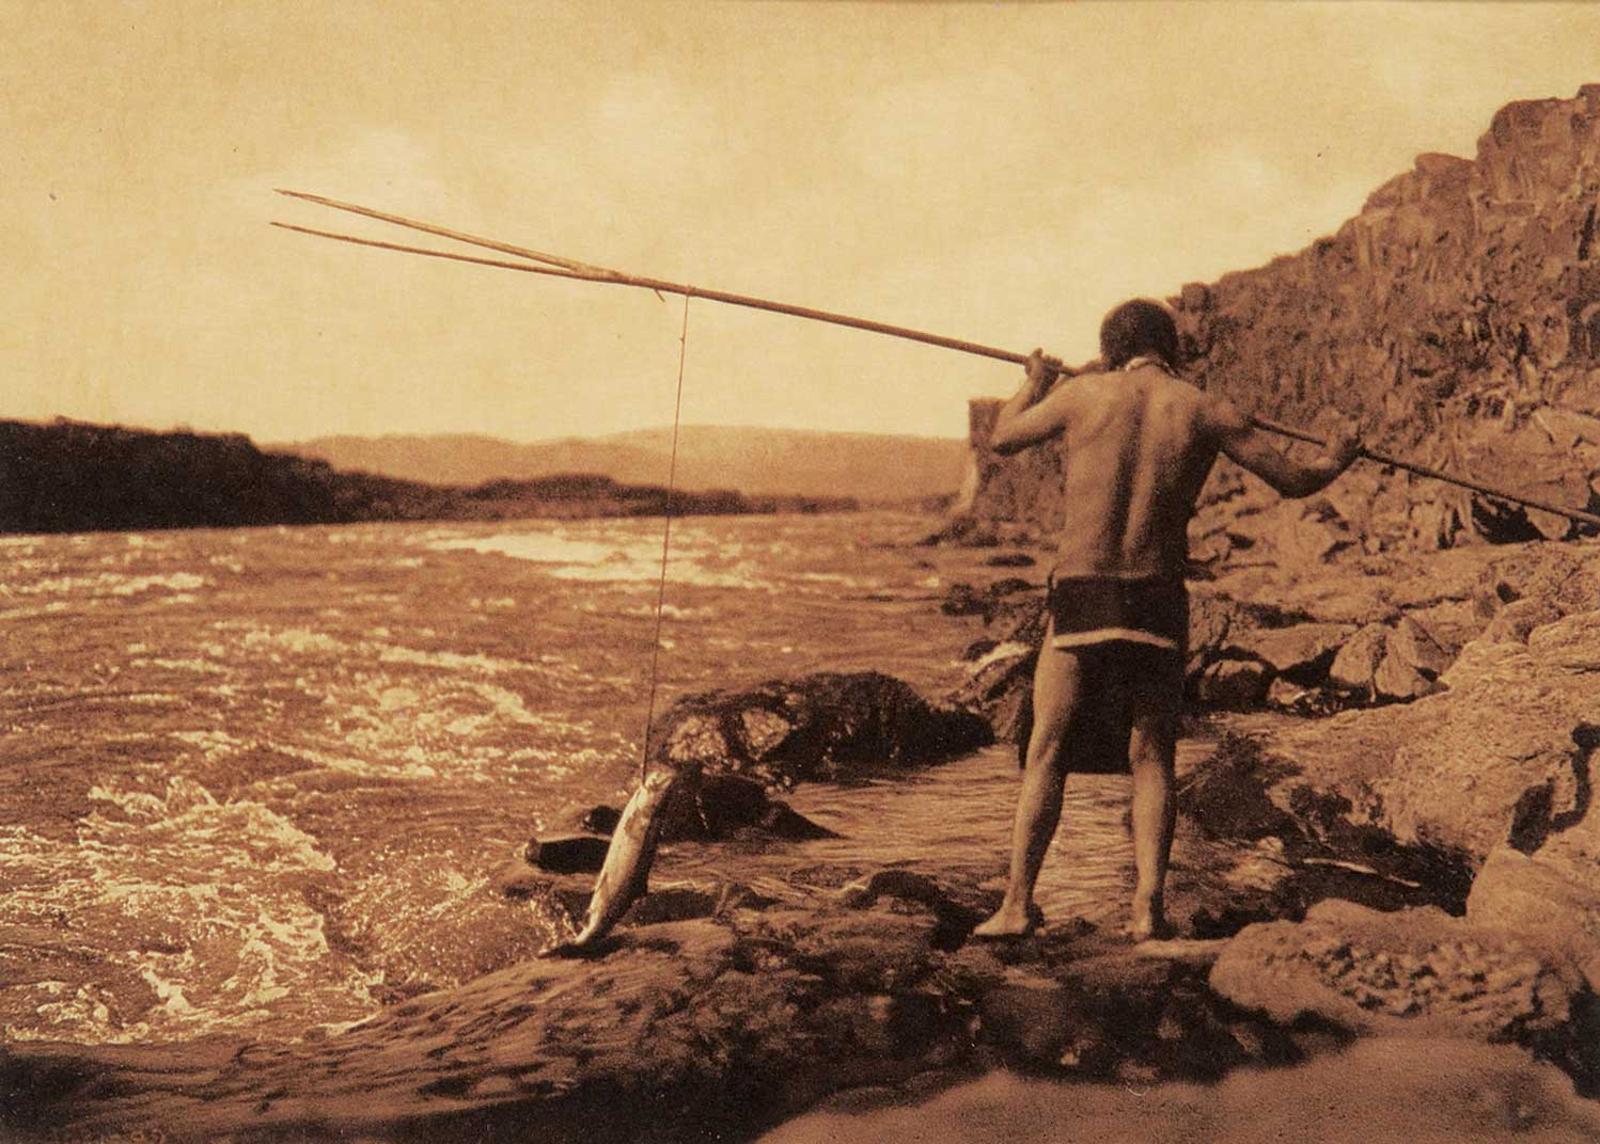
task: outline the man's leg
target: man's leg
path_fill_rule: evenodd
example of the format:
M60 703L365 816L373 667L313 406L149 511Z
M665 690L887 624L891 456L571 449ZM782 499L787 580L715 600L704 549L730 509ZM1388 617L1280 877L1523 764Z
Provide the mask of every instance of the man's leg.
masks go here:
M1173 789L1174 758L1183 686L1181 660L1169 652L1146 653L1141 649L1141 655L1128 657L1123 668L1130 673L1132 716L1129 756L1132 783L1131 819L1136 871L1136 882L1129 931L1136 941L1171 934L1164 912L1164 890L1175 823L1176 806Z
M1067 738L1071 731L1082 685L1083 666L1078 652L1053 649L1047 631L1034 676L1033 704L1034 718L1013 833L1009 881L1002 904L996 914L973 931L979 938L1027 933L1032 928L1033 894L1042 863L1061 816L1064 783L1068 768Z

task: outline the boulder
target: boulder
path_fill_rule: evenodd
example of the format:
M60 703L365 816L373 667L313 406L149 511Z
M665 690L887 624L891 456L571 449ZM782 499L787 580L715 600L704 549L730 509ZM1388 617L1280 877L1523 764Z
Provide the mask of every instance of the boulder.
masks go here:
M1558 1064L1576 1078L1581 1091L1593 1091L1600 1080L1600 1005L1581 971L1562 952L1511 932L1481 927L1431 908L1382 913L1347 902L1331 900L1314 905L1302 922L1272 922L1247 927L1224 946L1210 974L1210 987L1232 1002L1285 1024L1311 1016L1360 1033L1400 1032L1407 1023L1424 1027L1432 1034L1517 1043Z
M1325 681L1335 657L1356 629L1352 625L1329 623L1304 623L1281 628L1254 629L1235 639L1234 646L1271 667L1276 675L1303 686L1315 686Z
M1192 681L1197 679L1209 663L1220 656L1235 628L1242 627L1247 622L1242 608L1230 598L1207 592L1191 592L1189 614L1186 677Z
M1556 820L1582 802L1588 782L1588 754L1575 739L1600 711L1600 613L1575 614L1533 630L1526 644L1480 639L1468 644L1440 679L1449 689L1409 704L1346 712L1329 719L1264 729L1259 737L1267 755L1287 761L1294 773L1279 776L1267 789L1275 804L1288 809L1299 797L1342 801L1348 822L1380 829L1403 843L1424 844L1468 856L1477 863L1536 817L1528 808L1545 805Z
M760 835L794 841L836 837L835 833L809 820L782 801L771 798L764 786L755 780L732 774L709 774L696 770L687 772L666 799L658 814L662 842L713 841L748 835ZM613 806L597 806L586 814L583 827L609 836L620 822L621 811Z
M1534 629L1552 623L1561 618L1563 614L1557 602L1545 597L1514 600L1499 609L1483 630L1481 638L1486 643L1502 642L1525 643Z
M1573 854L1525 854L1507 843L1492 851L1474 881L1467 903L1467 919L1485 926L1533 935L1570 951L1594 988L1600 992L1600 866L1594 858L1574 859Z
M955 582L950 585L940 606L940 610L943 614L952 616L981 615L986 609L988 602L982 593L971 584L964 582Z
M1453 661L1453 656L1425 626L1409 616L1402 616L1389 633L1385 647L1385 657L1429 679L1437 679Z
M915 542L918 547L933 547L946 545L976 548L993 548L1002 545L1001 529L997 524L979 519L969 514L958 514L932 533Z
M1325 687L1306 687L1279 676L1273 679L1265 698L1266 707L1307 717L1329 715L1348 705L1340 694Z
M1198 699L1201 681L1211 666L1221 660L1239 660L1254 661L1267 667L1268 680L1278 671L1258 647L1268 646L1272 654L1293 657L1288 647L1294 637L1285 638L1274 648L1271 633L1279 629L1290 630L1298 626L1299 617L1268 605L1248 602L1215 590L1195 589L1191 584L1185 675L1190 699ZM1221 674L1234 675L1238 669L1228 669Z
M1436 680L1424 674L1397 656L1385 654L1373 675L1371 686L1371 697L1379 701L1406 702L1440 690Z
M968 648L968 653L982 648L969 670L968 679L944 696L945 705L978 713L987 721L996 740L1014 742L1025 738L1031 719L1031 686L1038 650L1046 631L1047 614L1042 599L1027 597L993 617L991 630L996 634Z
M1593 800L1593 763L1600 746L1600 726L1582 723L1572 732L1574 780L1569 802L1552 782L1529 789L1518 805L1507 841L1491 850L1476 878L1467 901L1467 917L1475 922L1542 936L1567 948L1585 969L1594 988L1600 989L1600 812Z
M1358 693L1373 694L1376 690L1374 680L1385 653L1388 634L1388 626L1378 623L1370 623L1360 629L1343 645L1330 665L1327 679L1335 686Z
M1421 626L1446 657L1445 667L1452 661L1466 643L1482 634L1486 625L1484 618L1480 616L1469 594L1464 592L1461 596L1426 597L1415 606L1408 607L1405 614Z
M999 553L986 558L982 563L989 567L1011 567L1015 568L1028 567L1033 567L1037 562L1035 558L1027 553L1017 552Z
M1322 568L1357 545L1359 538L1328 496L1298 501L1278 500L1255 493L1203 508L1197 516L1198 547L1204 554L1230 562L1266 563L1299 577Z
M533 866L546 872L563 874L597 872L604 862L609 846L605 838L589 835L569 835L543 839L532 838L525 849L526 860Z
M718 841L748 832L796 841L835 837L835 833L810 821L783 802L771 798L762 783L744 776L695 770L684 775L661 810L662 841Z
M581 823L583 829L592 833L609 836L615 829L619 822L621 813L618 808L606 805L598 805L587 811Z
M982 615L986 622L995 614L1005 599L1020 593L1034 591L1038 586L1020 577L1006 577L981 587L963 582L956 582L951 584L939 608L944 614L953 616Z
M1031 721L1031 701L1032 677L1037 660L1038 642L1024 643L1008 640L995 646L972 666L969 678L946 697L948 703L978 712L986 719L997 741L1015 742Z
M879 672L813 674L796 680L775 680L747 688L706 692L679 699L652 728L648 753L650 766L742 776L768 787L787 787L801 781L834 780L857 771L935 763L965 754L993 741L988 723L976 712L927 702L910 685Z
M1408 701L1439 690L1438 678L1453 657L1421 623L1403 615L1393 624L1371 623L1357 631L1339 651L1328 670L1328 681L1337 687L1377 702Z
M1481 615L1487 618L1494 616L1502 606L1517 601L1543 601L1560 616L1600 608L1600 553L1593 549L1556 544L1531 544L1509 553L1484 569L1473 589L1473 599Z

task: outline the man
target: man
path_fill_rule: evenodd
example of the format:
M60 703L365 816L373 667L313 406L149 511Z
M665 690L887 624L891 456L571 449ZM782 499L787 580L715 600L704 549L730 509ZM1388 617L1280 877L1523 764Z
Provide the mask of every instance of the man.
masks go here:
M974 931L977 937L1020 937L1038 922L1033 889L1061 813L1064 782L1076 752L1126 749L1132 780L1131 818L1137 877L1129 932L1136 941L1165 934L1163 891L1175 820L1173 762L1183 687L1187 620L1187 525L1217 454L1225 454L1288 498L1312 495L1340 475L1362 452L1357 438L1345 431L1316 459L1301 463L1275 448L1230 401L1197 388L1178 377L1179 341L1171 313L1154 301L1128 301L1107 315L1100 332L1103 372L1081 374L1051 391L1062 364L1036 350L1028 361L1025 384L1000 412L990 441L996 452L1007 455L1059 436L1063 440L1065 513L1048 596L1049 620L1034 679L1034 721L1014 829L1008 889L997 913ZM1097 742L1083 730L1090 704L1101 726L1110 717L1114 743Z

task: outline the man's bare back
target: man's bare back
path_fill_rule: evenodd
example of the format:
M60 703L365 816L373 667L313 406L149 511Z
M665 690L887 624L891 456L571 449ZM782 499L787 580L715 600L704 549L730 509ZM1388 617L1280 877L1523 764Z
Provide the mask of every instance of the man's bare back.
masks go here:
M1217 453L1217 446L1203 430L1204 394L1155 363L1144 359L1128 370L1077 376L1043 402L1062 425L1064 503L1068 506L1059 537L1056 573L1062 576L1183 577L1186 558L1186 527L1196 499Z
M1309 495L1336 477L1360 451L1353 436L1346 434L1331 443L1326 456L1301 464L1282 455L1227 399L1208 394L1178 376L1156 358L1140 357L1115 370L1077 375L1044 395L1062 364L1036 351L1029 364L1028 381L1002 414L991 443L997 454L1009 454L1054 437L1063 438L1065 518L1061 524L1056 570L1061 576L1183 577L1187 560L1187 526L1217 454L1224 453L1289 498Z

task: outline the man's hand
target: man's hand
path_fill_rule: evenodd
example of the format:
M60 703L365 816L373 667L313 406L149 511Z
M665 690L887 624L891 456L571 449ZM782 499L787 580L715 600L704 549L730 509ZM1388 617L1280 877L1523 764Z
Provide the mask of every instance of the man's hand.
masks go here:
M1026 373L1026 385L1031 395L1030 401L1036 401L1046 394L1064 369L1061 359L1047 355L1040 348L1036 348L1029 356L1025 365Z
M1026 360L1026 379L1015 395L1002 407L996 419L989 445L996 454L1004 456L1060 434L1063 428L1059 406L1044 401L1052 385L1062 373L1064 368L1060 359L1045 355L1042 349L1035 349Z

